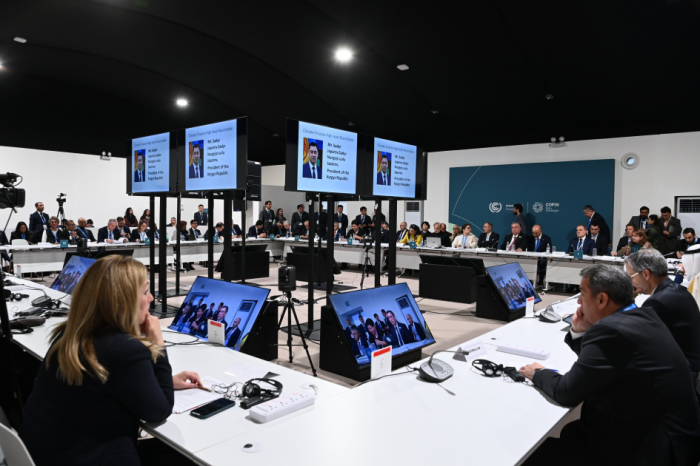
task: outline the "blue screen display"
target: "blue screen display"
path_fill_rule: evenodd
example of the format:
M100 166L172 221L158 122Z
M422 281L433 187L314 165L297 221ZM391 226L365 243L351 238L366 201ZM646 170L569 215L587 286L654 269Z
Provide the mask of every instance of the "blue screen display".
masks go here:
M351 349L360 366L370 364L371 351L392 345L392 355L399 354L436 343L406 283L333 295L329 298L337 314Z
M525 307L527 298L534 297L537 304L541 299L536 292L519 263L508 264L489 267L486 270L499 293L506 303L510 310L517 310Z
M66 264L50 287L51 289L68 294L72 294L73 290L87 270L97 260L74 255Z
M268 289L238 284L198 276L170 326L173 330L194 336L206 341L208 340L208 331L207 327L209 319L223 323L225 327L224 346L239 351L244 344L270 292Z

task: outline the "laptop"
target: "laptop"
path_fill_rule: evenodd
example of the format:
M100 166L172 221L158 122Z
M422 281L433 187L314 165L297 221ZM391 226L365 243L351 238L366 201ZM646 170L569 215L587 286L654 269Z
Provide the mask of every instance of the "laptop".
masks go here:
M441 248L442 246L441 238L437 237L427 237L423 243L423 246L429 248Z

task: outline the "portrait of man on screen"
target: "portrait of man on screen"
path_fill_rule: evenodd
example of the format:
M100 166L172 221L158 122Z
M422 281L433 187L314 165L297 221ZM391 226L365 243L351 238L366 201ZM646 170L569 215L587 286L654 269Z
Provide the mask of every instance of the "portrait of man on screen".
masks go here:
M391 153L379 151L378 155L377 180L375 184L389 186L391 185L390 170L390 163Z
M204 152L203 140L198 141L194 141L190 142L189 147L189 178L203 178L204 176L203 160Z
M303 163L303 178L322 179L321 160L323 144L323 140L304 138Z
M134 178L134 182L141 182L145 181L145 161L146 157L145 150L138 150L134 152L135 162Z

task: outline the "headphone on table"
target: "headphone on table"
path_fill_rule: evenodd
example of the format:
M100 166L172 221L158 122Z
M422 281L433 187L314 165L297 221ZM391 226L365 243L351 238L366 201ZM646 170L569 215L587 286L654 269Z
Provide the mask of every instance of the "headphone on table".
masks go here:
M272 379L262 378L257 379L252 379L245 383L242 392L243 396L250 398L258 396L271 399L278 397L281 394L283 386L280 382ZM255 383L256 382L263 382L273 386L275 389L269 389L261 388L259 384Z
M29 295L25 294L15 293L13 293L6 290L5 297L6 301L21 301L22 299L29 298Z

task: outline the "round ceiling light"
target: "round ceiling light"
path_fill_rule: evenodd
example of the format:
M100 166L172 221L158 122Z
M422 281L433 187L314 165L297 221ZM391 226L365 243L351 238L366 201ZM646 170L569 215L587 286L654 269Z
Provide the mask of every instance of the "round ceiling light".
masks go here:
M352 57L352 52L350 49L346 48L340 48L336 51L335 56L335 58L340 62L349 62Z
M184 107L188 105L188 101L186 99L182 98L178 99L177 98L176 104L181 107Z
M622 166L626 169L633 169L638 166L640 161L640 157L636 154L631 152L625 154L621 159Z

